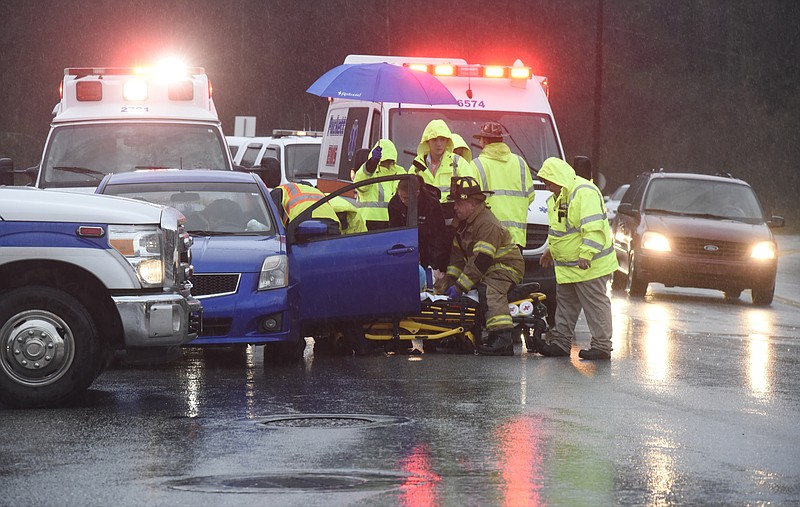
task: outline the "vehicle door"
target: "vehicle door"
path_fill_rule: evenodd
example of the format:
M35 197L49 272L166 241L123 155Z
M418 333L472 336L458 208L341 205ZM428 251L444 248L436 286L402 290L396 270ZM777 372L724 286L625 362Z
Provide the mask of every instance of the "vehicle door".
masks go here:
M420 311L419 262L416 193L410 192L407 226L347 235L324 234L321 221L311 219L312 211L338 195L352 193L355 188L363 185L409 177L409 175L376 178L343 187L317 202L288 224L287 231L290 283L297 283L299 290L299 313L302 324L337 321L350 322L380 317L416 315ZM416 186L416 178L410 178L409 187Z

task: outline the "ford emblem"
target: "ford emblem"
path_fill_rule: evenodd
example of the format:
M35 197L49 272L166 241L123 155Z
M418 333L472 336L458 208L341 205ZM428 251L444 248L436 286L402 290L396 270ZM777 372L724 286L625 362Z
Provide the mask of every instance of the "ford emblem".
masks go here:
M715 252L719 250L719 249L720 248L715 245L710 244L704 246L704 250L710 252Z

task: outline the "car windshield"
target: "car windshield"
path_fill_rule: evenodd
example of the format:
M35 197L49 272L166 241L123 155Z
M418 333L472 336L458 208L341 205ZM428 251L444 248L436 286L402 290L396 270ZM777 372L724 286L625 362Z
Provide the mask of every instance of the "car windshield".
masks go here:
M656 212L689 216L729 219L751 223L763 223L763 213L757 198L751 187L741 184L697 179L657 178L650 183L645 196L643 208L645 212Z
M112 181L103 192L107 194L136 199L175 208L186 216L186 231L194 235L275 235L275 226L265 198L256 184L243 183L173 182L122 184L114 185Z
M227 162L224 140L215 129L201 125L181 124L128 123L59 126L53 129L43 161L41 187L77 187L96 186L106 174L132 171L147 168L206 169L230 169Z
M481 151L480 144L471 136L478 132L483 124L488 121L499 121L511 135L504 138L504 142L510 147L513 152L523 156L533 172L539 170L544 160L550 157L561 157L554 127L549 117L543 114L468 110L407 109L404 107L391 110L390 123L390 136L398 150L398 164L406 168L410 167L426 125L433 119L441 119L445 121L452 132L460 134L469 145L474 159Z
M617 190L611 195L609 200L614 201L620 201L630 185L628 183L617 188Z

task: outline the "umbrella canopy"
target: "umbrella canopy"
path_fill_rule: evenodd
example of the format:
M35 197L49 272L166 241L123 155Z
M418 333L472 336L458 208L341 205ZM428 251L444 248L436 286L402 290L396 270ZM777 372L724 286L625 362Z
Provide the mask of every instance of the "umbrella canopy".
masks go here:
M412 104L457 104L457 101L450 91L433 75L401 66L387 63L364 63L362 64L342 64L328 71L314 82L306 91L317 96L377 102L394 102Z

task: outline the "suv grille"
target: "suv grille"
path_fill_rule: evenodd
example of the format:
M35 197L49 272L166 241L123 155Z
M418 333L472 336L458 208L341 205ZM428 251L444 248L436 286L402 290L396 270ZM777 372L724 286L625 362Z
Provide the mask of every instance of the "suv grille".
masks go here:
M217 296L236 293L239 284L240 274L236 273L228 274L199 274L195 273L190 279L193 286L191 290L191 294L196 297L209 296Z
M548 225L528 224L526 230L526 242L525 249L538 249L544 245L548 236Z
M744 259L749 256L750 250L747 244L738 242L709 240L694 238L679 237L672 239L672 243L676 250L684 255L701 256L707 258L730 259Z

